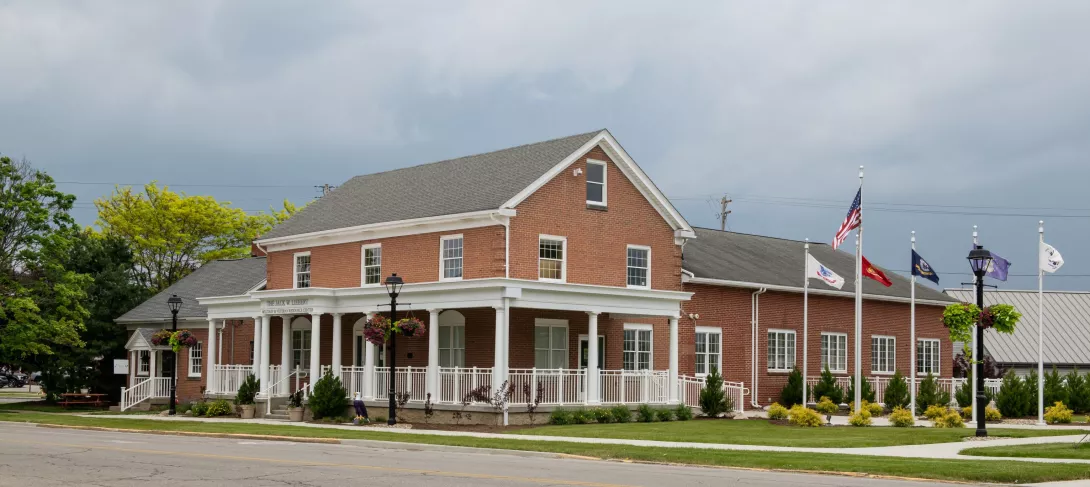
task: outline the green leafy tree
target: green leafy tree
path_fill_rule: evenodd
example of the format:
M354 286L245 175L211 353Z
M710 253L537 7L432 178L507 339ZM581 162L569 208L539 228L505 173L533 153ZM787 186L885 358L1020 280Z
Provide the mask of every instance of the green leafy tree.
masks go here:
M899 370L896 370L885 390L883 400L886 408L892 410L899 407L905 409L909 406L910 398L908 386L907 382Z
M843 402L844 398L844 390L837 384L836 379L831 372L827 365L826 365L821 374L819 381L813 388L813 395L812 399L815 403L822 397L827 397L835 404L839 404Z
M1063 383L1063 375L1062 377L1055 366L1052 370L1045 375L1044 384L1044 404L1047 406L1053 405L1057 402L1061 402L1065 405L1070 405L1067 391Z
M789 408L795 405L801 404L802 400L802 396L803 378L800 370L796 366L788 376L787 383L781 391L780 398L780 404Z
M864 378L861 382L861 399L873 403L875 400L875 394L869 381ZM849 387L844 397L844 402L849 403L854 403L854 376L849 384Z
M929 373L925 379L920 382L917 392L916 411L917 415L922 415L928 407L936 405L947 407L950 402L950 394L945 391L941 391L933 374Z
M1075 413L1080 414L1090 411L1090 375L1082 376L1076 368L1066 375L1066 380L1065 391L1070 402L1070 407Z
M700 390L699 403L703 414L708 417L716 417L723 413L728 412L726 397L723 387L723 381L716 366L712 366L709 374L705 379L704 387Z

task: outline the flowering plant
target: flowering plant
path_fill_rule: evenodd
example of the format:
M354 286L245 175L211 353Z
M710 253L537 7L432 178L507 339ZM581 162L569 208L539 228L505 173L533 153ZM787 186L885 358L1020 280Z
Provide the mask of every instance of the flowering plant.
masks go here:
M173 351L177 353L183 348L195 347L198 343L197 338L188 330L183 329L173 333L168 340Z
M1014 332L1016 326L1022 315L1010 304L995 304L981 309L977 305L968 303L949 304L943 311L943 323L949 330L951 340L966 343L972 341L972 327L978 323L985 329L992 328L1001 333L1010 334Z
M168 330L159 330L154 333L151 338L151 344L154 346L164 346L168 344L171 336L172 332Z
M399 320L395 323L391 324L390 320L382 316L377 315L366 323L364 329L364 335L367 341L374 344L379 345L385 344L389 340L391 333L399 333L408 337L419 337L424 336L426 332L426 328L422 321L413 317L406 318Z

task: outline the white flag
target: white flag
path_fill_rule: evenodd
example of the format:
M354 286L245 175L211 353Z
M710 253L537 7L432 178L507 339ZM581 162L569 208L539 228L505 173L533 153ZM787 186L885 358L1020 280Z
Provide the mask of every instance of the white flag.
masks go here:
M808 279L818 279L837 289L841 289L846 281L843 278L823 265L812 256L808 254L807 258L806 273Z
M1054 247L1042 242L1041 253L1039 257L1039 261L1040 269L1050 273L1053 273L1060 269L1064 263L1064 261L1061 255Z

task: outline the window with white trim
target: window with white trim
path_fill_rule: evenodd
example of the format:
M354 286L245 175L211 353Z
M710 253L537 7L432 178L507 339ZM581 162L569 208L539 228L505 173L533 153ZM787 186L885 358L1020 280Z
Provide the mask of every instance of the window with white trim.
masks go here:
M826 367L832 372L847 373L847 334L843 333L823 333L821 335L821 365L823 371Z
M440 325L438 328L439 336L439 363L440 367L465 367L465 326Z
M589 160L588 159L586 173L586 191L587 195L586 200L587 204L592 205L606 206L606 162Z
M872 373L893 373L895 370L895 338L888 336L872 336Z
M202 373L203 368L202 342L198 341L195 347L189 347L188 362L188 377L200 377Z
M568 368L568 332L567 325L553 324L536 324L534 345L535 353L535 367L545 369L555 369Z
M371 244L363 247L362 252L362 285L376 285L381 283L381 259L382 257L381 244Z
M553 281L565 281L566 257L566 238L543 235L539 237L539 279Z
M294 253L294 288L309 288L311 284L311 257L310 252Z
M463 239L462 235L455 235L441 237L441 269L440 280L455 280L463 278Z
M936 375L940 375L940 341L937 339L919 339L917 342L917 358L916 363L917 369L917 373L925 375L929 373Z
M150 372L150 368L151 352L146 350L138 351L138 363L137 376L147 376Z
M709 327L696 327L695 336L696 340L695 349L696 362L695 367L695 372L697 376L701 376L711 373L712 366L721 372L721 353L722 347L721 340L722 332L721 328Z
M652 342L652 327L649 325L644 325L624 324L623 347L623 366L624 370L648 370L652 368L653 349Z
M292 370L298 369L305 370L309 370L311 350L310 348L311 336L311 330L307 329L297 329L292 331Z
M650 248L648 247L629 245L627 248L627 287L634 287L645 288L649 287L649 262Z
M773 372L788 372L794 369L795 365L795 332L790 330L769 330L767 334L768 339L767 352L767 370Z

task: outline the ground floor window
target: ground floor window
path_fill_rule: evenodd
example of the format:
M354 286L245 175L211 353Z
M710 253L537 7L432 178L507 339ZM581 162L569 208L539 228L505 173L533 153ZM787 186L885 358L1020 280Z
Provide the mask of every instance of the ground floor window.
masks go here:
M699 376L711 373L712 366L721 372L721 336L722 332L720 328L706 327L697 327L695 335L696 339L695 353L696 357L695 372Z
M203 361L202 350L202 342L198 341L195 347L189 347L188 366L188 376L193 377L200 377L203 369L202 365Z
M624 370L649 370L652 366L652 327L649 325L641 325L625 324L624 329L623 352L623 366Z
M917 373L925 375L929 373L936 375L940 375L940 341L936 339L920 339L917 343Z
M440 367L465 367L465 326L447 326L441 325L438 327L439 339L439 363Z
M895 338L887 336L874 336L872 339L872 373L893 373L895 368Z
M149 375L151 368L150 362L151 360L151 352L146 350L138 352L138 364L137 375L141 376L145 376Z
M822 369L828 368L832 372L847 373L847 334L841 333L821 333L821 361Z
M566 324L544 324L540 323L535 326L535 338L534 342L535 356L535 367L546 369L568 368L568 332Z
M790 330L769 330L767 335L768 339L767 352L767 367L770 372L790 372L795 366L795 332Z
M310 357L311 351L310 347L311 337L311 330L305 329L292 330L292 357L293 361L292 366L293 370L298 369L308 370L310 366Z

